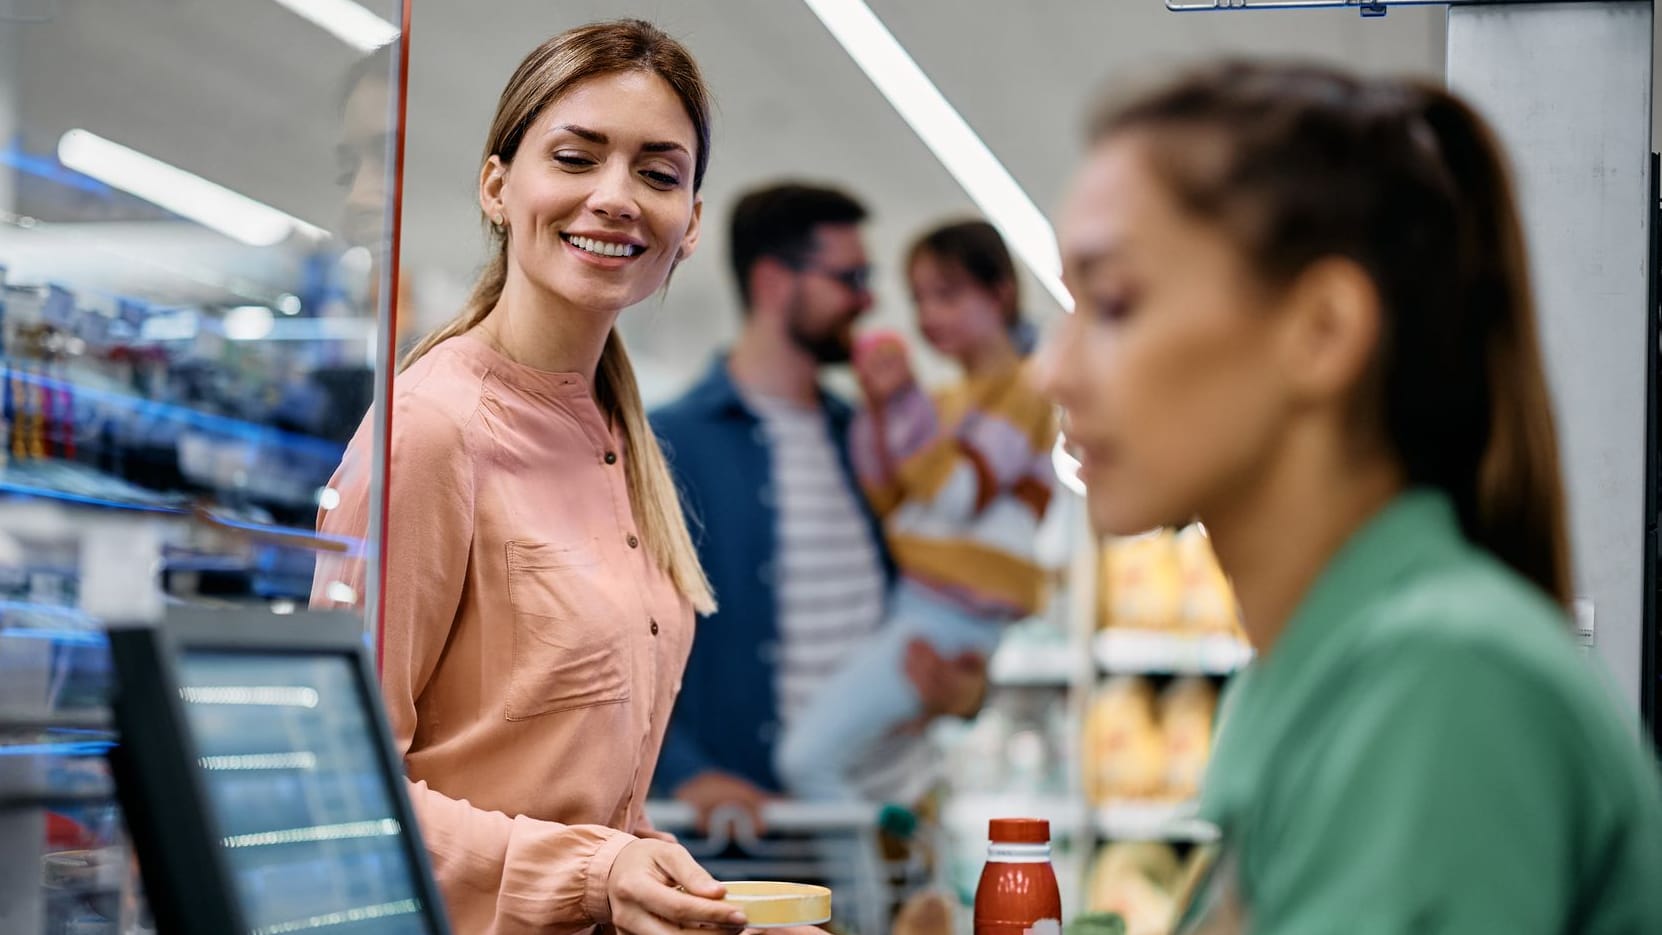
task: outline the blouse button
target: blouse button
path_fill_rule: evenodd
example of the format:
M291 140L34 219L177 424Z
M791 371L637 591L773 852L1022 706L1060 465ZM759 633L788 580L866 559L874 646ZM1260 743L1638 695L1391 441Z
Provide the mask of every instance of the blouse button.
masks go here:
M608 465L616 465L618 458L615 452L607 451L604 456L604 462Z
M627 536L627 545L632 549L638 548L639 544L639 540L633 533Z
M655 619L650 621L650 631L653 636L657 636L660 632L660 628L658 623Z

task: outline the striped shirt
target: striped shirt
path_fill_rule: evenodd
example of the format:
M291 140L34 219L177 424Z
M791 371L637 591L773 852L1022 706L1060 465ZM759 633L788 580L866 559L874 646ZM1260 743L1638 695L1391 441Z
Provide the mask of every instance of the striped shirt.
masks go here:
M769 447L777 518L775 568L780 644L773 677L781 723L789 727L855 649L882 625L885 606L885 585L880 556L856 493L843 469L822 410L777 398L745 394L746 404L759 419ZM867 798L884 801L908 801L920 795L931 779L936 760L930 747L915 736L890 736L879 742L853 767L851 780Z

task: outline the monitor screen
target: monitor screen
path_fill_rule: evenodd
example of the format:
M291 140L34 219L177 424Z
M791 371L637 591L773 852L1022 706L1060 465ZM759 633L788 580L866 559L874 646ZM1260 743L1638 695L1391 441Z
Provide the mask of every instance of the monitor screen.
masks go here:
M402 827L394 799L401 777L390 774L379 748L366 689L353 657L343 653L288 651L232 651L188 649L178 659L180 691L211 808L224 841L224 861L253 935L314 932L344 935L427 935L431 931L409 839L417 831Z

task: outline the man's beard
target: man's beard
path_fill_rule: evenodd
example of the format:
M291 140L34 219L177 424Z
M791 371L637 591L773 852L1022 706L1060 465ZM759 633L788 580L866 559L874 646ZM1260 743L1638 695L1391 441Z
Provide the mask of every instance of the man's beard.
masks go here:
M787 320L787 330L792 343L808 355L819 365L831 365L848 363L852 355L852 349L846 335L845 327L831 327L818 334L810 330L803 323L803 306L798 302L791 307Z

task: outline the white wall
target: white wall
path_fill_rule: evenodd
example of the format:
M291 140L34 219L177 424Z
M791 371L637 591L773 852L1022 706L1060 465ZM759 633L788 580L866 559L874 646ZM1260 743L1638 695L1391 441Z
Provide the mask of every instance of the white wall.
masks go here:
M1596 619L1595 645L1625 698L1637 708L1640 684L1642 591L1646 301L1648 225L1648 155L1651 150L1652 2L1618 2L1455 8L1448 13L1448 84L1474 101L1495 122L1514 163L1537 291L1541 335L1555 399L1568 490L1578 594L1593 600Z

